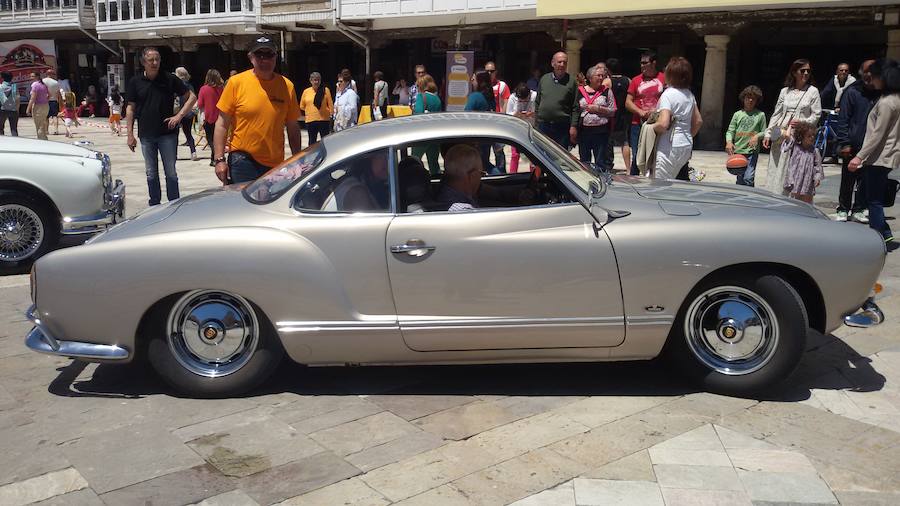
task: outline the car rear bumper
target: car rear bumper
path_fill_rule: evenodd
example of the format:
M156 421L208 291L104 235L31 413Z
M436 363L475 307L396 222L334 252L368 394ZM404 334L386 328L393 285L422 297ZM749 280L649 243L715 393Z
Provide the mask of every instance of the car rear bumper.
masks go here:
M867 328L881 324L884 320L884 314L870 296L863 304L858 311L843 317L843 323L848 326L853 327Z
M35 326L28 334L25 341L26 346L33 351L46 354L62 356L92 361L126 361L130 355L127 349L114 345L107 345L74 341L57 340L52 334L45 329L40 320L36 315L34 305L26 312L26 316Z
M67 235L89 234L99 232L124 219L125 205L125 184L120 180L116 180L112 188L107 191L103 208L99 213L82 216L64 216L62 222L62 234Z

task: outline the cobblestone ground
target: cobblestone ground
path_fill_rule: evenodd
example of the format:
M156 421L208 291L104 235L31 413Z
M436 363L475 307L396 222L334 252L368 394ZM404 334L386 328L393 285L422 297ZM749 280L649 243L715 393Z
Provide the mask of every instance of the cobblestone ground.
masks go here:
M889 256L882 279L886 289L879 301L889 320L873 330L841 328L833 335L811 334L803 363L785 387L765 399L738 399L697 392L656 363L438 367L306 368L286 363L266 387L245 397L225 400L180 399L142 366L96 366L30 353L22 342L30 326L22 316L29 302L27 275L10 275L0 280L0 505L37 503L63 505L273 504L313 505L460 504L577 505L900 504L900 279L896 253ZM129 216L147 205L141 154L129 153L122 138L111 137L99 118L80 128L77 135L112 155L115 176L127 181ZM178 161L183 195L217 184L207 162ZM727 182L722 153L697 153L692 164L706 171L710 180ZM832 210L839 176L836 166L830 166L816 204ZM31 136L34 128L25 117L21 130Z

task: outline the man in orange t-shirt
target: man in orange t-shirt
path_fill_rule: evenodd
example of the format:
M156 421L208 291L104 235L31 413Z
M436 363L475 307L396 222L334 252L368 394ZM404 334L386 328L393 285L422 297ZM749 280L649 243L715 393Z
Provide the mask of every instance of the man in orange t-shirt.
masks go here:
M216 176L226 184L253 181L270 169L284 161L284 131L286 127L292 155L301 150L300 128L298 122L300 111L293 83L288 79L274 72L277 56L277 49L272 36L264 34L257 37L249 46L248 55L253 68L232 77L228 80L217 105L220 115L216 122L214 140L214 159ZM224 155L227 134L232 125L233 129L227 160Z

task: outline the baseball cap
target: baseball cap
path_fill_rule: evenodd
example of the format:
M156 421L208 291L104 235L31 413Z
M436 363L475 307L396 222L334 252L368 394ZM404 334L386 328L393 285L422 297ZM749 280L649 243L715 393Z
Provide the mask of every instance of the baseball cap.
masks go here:
M274 41L274 36L270 34L261 34L255 37L248 47L248 52L253 52L257 51L261 49L269 49L274 52L277 52L277 47Z

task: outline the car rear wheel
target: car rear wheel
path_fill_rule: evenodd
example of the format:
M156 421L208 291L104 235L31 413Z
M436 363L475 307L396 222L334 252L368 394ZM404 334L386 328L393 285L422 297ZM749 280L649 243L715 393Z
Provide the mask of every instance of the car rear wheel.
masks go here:
M44 206L26 194L16 191L0 192L0 267L7 268L13 268L27 265L51 249L58 240L59 232L58 225L52 217L52 213Z
M149 343L148 354L151 364L164 380L181 392L198 397L217 397L235 395L245 392L260 384L274 372L284 353L273 327L256 307L239 295L219 290L195 290L182 295L169 308L162 332L158 332Z
M682 371L698 381L706 390L729 394L746 395L760 392L782 381L795 369L803 354L808 328L808 317L802 300L794 288L783 279L775 275L752 276L744 274L718 277L702 284L690 294L680 312L670 339L670 349Z

